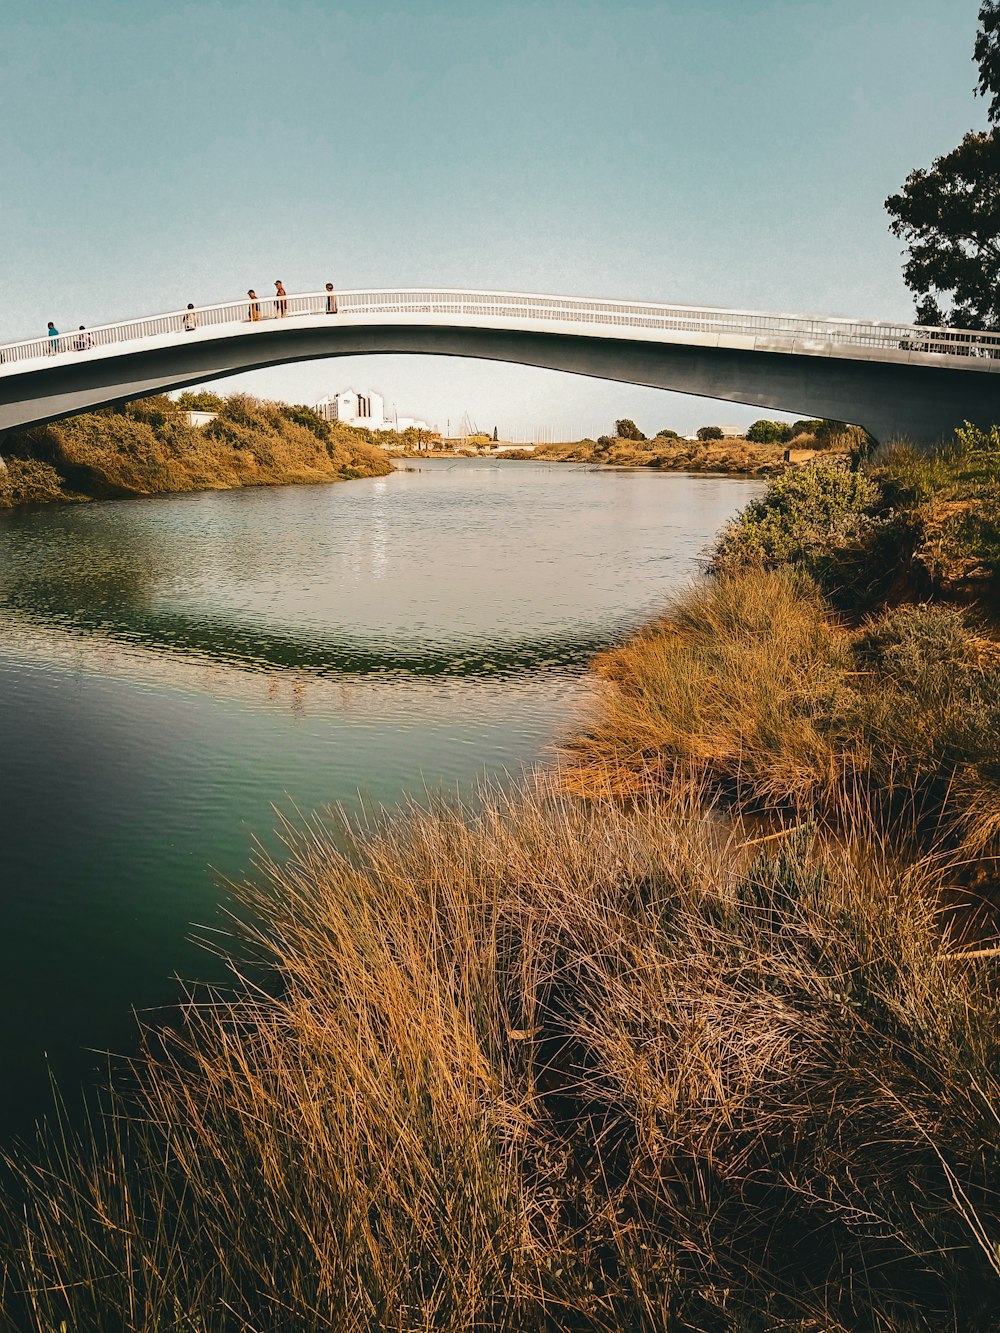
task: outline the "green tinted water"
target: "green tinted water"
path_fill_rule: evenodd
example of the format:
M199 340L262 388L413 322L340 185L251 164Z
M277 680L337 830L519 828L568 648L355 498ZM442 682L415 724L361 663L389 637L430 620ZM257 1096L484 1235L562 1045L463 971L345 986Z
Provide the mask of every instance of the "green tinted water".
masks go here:
M178 996L177 978L213 979L220 966L191 936L222 926L220 878L246 874L255 836L270 839L278 809L308 813L328 804L389 803L430 788L471 791L481 776L514 773L537 759L584 714L589 691L583 675L588 658L654 611L691 575L716 530L759 489L754 482L555 465L427 460L385 478L332 486L214 493L11 513L0 517L0 897L0 1011L7 1016L0 1048L0 1135L24 1128L47 1104L49 1067L70 1093L101 1067L99 1050L126 1050L134 1043L134 1012L168 1004Z

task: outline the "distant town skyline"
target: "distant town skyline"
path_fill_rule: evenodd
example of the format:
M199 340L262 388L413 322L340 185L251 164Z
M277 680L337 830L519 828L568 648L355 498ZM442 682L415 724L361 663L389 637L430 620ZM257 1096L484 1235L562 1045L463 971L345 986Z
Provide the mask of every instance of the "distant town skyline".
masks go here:
M43 332L47 319L69 327L232 297L282 278L290 293L320 286L473 286L890 319L913 317L882 204L911 169L950 149L965 130L985 124L985 107L973 98L972 48L979 0L843 0L834 7L821 0L494 0L487 8L449 0L403 3L219 0L141 7L118 0L7 2L1 63L7 94L2 143L7 188L0 202L0 338ZM388 357L319 362L240 375L211 387L308 402L349 383L373 384L413 416L441 423L466 413L490 428L597 434L628 415L645 431L754 420L758 410L520 367L435 358Z

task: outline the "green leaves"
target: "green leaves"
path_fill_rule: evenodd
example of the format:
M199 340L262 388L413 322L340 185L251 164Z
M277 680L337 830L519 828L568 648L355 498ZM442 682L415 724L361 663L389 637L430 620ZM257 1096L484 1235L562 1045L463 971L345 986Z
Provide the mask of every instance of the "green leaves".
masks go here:
M930 169L911 171L900 193L889 197L885 205L893 220L889 230L906 242L910 254L903 271L907 286L922 299L918 306L918 322L995 330L1000 328L1000 129L985 133L968 133L955 150L935 160ZM951 308L944 307L938 298L945 297Z
M994 124L1000 123L1000 0L984 0L979 12L980 29L977 34L973 57L980 69L977 91L980 96L991 98L988 113L990 121Z
M1000 322L1000 128L985 132L969 132L952 152L936 159L929 169L916 169L908 176L901 192L889 197L884 204L892 219L890 231L905 241L909 254L903 270L906 284L916 294L918 324L998 330ZM982 0L973 58L979 67L978 94L989 99L988 118L994 126L1000 126L1000 0Z

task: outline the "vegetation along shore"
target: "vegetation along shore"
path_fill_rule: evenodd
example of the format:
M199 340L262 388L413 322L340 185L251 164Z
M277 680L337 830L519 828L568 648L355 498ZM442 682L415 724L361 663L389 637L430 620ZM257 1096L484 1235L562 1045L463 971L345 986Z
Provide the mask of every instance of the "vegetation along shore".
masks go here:
M596 662L600 702L553 768L471 811L435 805L346 832L321 824L288 835L288 856L236 891L235 993L190 1008L147 1043L85 1134L51 1131L9 1156L0 1219L0 1312L16 1329L416 1330L798 1330L996 1330L1000 1299L1000 1010L996 856L1000 850L999 435L966 429L933 455L897 446L783 472L721 536L708 575L658 620Z
M791 424L762 419L752 424L745 435L726 435L721 426L700 427L695 438L689 440L666 428L652 438L645 438L632 420L622 419L615 422L615 434L592 439L544 444L530 450L509 450L504 456L522 461L575 462L622 467L646 467L664 470L766 476L784 470L789 462L807 461L819 453L831 457L848 454L866 439L865 431L836 422L804 419Z
M162 395L67 418L8 436L3 445L4 468L0 469L0 506L280 484L329 482L385 474L393 469L384 452L362 439L349 428L326 422L308 407L266 402L242 394L223 398L208 393L183 394L176 401ZM192 424L188 415L196 410L211 418L203 425Z
M418 431L376 432L325 420L308 406L264 401L240 394L227 397L203 392L182 394L176 399L159 395L70 417L6 437L0 474L0 507L254 486L329 482L390 473L392 456L426 457L427 449L418 447ZM768 476L786 470L788 450L793 463L847 454L864 440L864 432L832 422L800 421L791 426L764 420L754 424L745 437L726 437L718 426L703 428L695 440L684 440L671 430L646 440L631 421L622 419L613 436L542 445L534 450L505 450L503 458L724 474ZM433 447L432 455L470 457L491 452L488 442L483 446L446 450Z

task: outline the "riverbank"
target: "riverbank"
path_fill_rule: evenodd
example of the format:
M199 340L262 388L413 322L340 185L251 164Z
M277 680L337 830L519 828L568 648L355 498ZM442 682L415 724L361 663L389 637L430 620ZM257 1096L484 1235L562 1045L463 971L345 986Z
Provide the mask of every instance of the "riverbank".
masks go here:
M631 441L622 441L607 447L591 439L540 445L530 449L509 447L498 450L487 446L460 450L434 449L430 451L395 448L388 450L394 457L412 459L439 458L464 459L482 457L501 461L586 464L592 466L656 468L660 470L744 477L766 477L785 470L789 465L784 457L785 449L776 445L750 445L744 440L735 438L705 444L684 441L676 448L664 448L661 441L645 441L646 448Z
M117 407L78 415L23 432L12 433L3 444L6 468L0 471L0 507L266 485L321 483L388 474L393 466L382 450L358 438L351 430L324 421L310 409L234 395L224 399L210 396L214 417L204 425L191 425L183 405L164 396L150 397Z
M755 443L742 437L729 437L705 441L658 437L638 440L613 437L543 444L532 450L509 450L503 456L520 461L571 462L620 467L646 467L665 470L726 475L770 476L786 469L789 465L785 458L786 449L791 448L797 461L811 456L842 457L848 455L855 442L854 435L846 434L818 444L813 436L803 436L790 443Z
M237 895L246 924L239 953L273 969L269 984L187 1012L168 1039L154 1036L103 1142L49 1148L46 1170L19 1155L20 1189L4 1216L2 1307L17 1328L102 1327L130 1309L130 1327L425 1329L627 1330L992 1330L1000 1279L992 1237L1000 1232L995 898L1000 720L993 608L1000 562L993 535L1000 441L970 433L932 459L895 449L856 472L840 463L783 474L719 539L715 577L598 664L602 702L557 769L471 813L443 807L352 830L347 846L332 827L293 837L288 857Z

